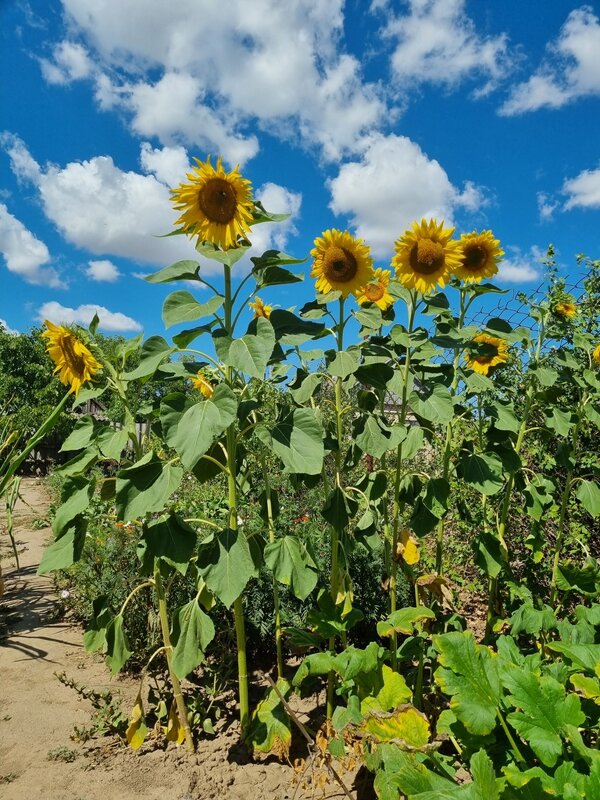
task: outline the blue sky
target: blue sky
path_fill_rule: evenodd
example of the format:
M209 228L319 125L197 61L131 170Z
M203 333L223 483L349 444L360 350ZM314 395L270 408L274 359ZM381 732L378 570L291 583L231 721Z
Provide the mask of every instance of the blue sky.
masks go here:
M274 246L305 258L315 237L328 228L348 229L371 245L377 266L388 266L395 241L414 219L433 215L457 226L457 233L492 228L507 253L497 284L531 292L541 281L539 258L551 241L567 278L576 275L575 253L600 258L600 9L597 4L479 0L252 0L180 0L176 4L147 0L1 0L0 7L0 316L9 330L25 331L45 319L86 324L97 309L103 331L127 335L164 333L160 315L163 299L172 288L146 284L142 276L196 253L185 237L155 238L170 231L176 218L167 189L183 180L191 158L222 154L227 165L239 164L268 210L292 214L283 226L258 226L252 240L258 252ZM273 288L263 299L283 307L297 306L314 295L310 278L302 288Z

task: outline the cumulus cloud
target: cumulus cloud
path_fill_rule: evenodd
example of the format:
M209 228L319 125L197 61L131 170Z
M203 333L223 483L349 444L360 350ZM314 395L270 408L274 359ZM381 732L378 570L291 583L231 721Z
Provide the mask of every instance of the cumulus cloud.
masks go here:
M507 256L499 265L499 271L496 277L498 283L522 284L537 281L541 281L542 275L539 266L540 261L542 257L542 252L538 247L533 246L528 253L523 253L518 247L507 247Z
M80 80L90 77L94 70L93 64L85 48L79 43L68 41L64 41L55 46L52 59L41 58L40 63L43 77L48 83L58 85L66 85L76 80Z
M456 208L463 207L471 211L485 204L481 191L469 181L461 192L452 184L446 172L436 160L429 159L419 146L404 136L373 134L365 140L362 160L345 163L329 185L332 199L330 205L335 214L348 214L358 236L364 239L371 247L374 255L381 258L391 256L394 242L411 223L424 217L437 217L451 226Z
M553 217L555 212L560 204L549 195L543 192L537 192L537 199L538 209L541 221L550 221Z
M528 80L513 87L508 99L500 108L499 113L506 116L515 115L545 107L554 109L559 108L582 97L600 94L600 21L588 5L572 11L561 29L557 40L548 45L546 58Z
M507 36L503 33L496 36L484 36L465 12L465 0L409 0L409 10L407 14L393 14L384 6L388 19L383 33L396 43L391 58L392 72L397 81L416 83L429 82L451 86L471 77L483 77L485 81L475 94L481 95L490 92L512 67L512 57L509 53Z
M4 319L0 319L0 327L3 329L4 333L11 335L18 335L19 331L12 329Z
M172 147L154 148L147 142L143 142L141 146L140 161L143 171L152 174L161 182L171 187L175 187L186 180L186 174L191 170L186 150L181 146Z
M260 255L268 249L275 249L284 250L290 236L296 234L297 230L294 223L299 214L303 195L291 191L280 185L269 182L261 187L256 194L257 199L261 202L266 210L273 213L290 215L288 219L281 223L275 224L262 224L255 227L252 232L251 237L253 245L251 255Z
M51 259L47 246L25 227L22 222L10 213L5 204L0 204L0 251L4 257L8 270L18 275L31 284L43 285L59 289L63 284L57 272L53 268L45 266Z
M137 0L62 0L72 34L83 40L97 62L94 78L96 99L103 109L119 109L128 114L134 131L145 137L157 136L163 145L182 145L224 155L230 163L245 162L259 151L257 137L246 134L247 123L256 121L272 133L299 133L306 144L321 146L324 157L334 159L353 149L363 133L386 118L381 86L364 81L358 60L343 50L344 0L291 0L283 4L276 0L230 0L225 11L219 0L181 0L177 4L141 3ZM53 65L64 75L55 56Z
M600 208L600 168L592 170L584 170L574 178L568 179L564 182L562 191L569 196L564 206L566 211L576 207L587 208Z
M45 302L38 310L37 315L38 320L42 322L47 319L56 324L68 325L73 324L79 324L83 326L88 326L96 313L99 318L99 328L108 331L130 332L143 330L141 324L132 318L120 312L111 312L106 307L90 304L81 305L76 308L66 307L55 301Z
M110 260L90 260L85 274L92 280L99 282L107 282L112 283L117 281L121 274L117 267Z

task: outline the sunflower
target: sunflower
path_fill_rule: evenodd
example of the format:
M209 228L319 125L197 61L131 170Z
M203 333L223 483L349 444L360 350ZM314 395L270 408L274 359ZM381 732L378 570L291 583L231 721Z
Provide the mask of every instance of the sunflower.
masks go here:
M406 287L415 289L424 294L434 289L437 283L443 288L453 272L461 265L461 247L459 242L451 239L455 228L444 228L444 222L438 223L434 218L427 221L423 218L421 223L414 222L411 229L407 230L395 243L396 254L392 260L398 280Z
M575 302L563 301L555 304L553 308L553 313L556 315L565 319L573 319L577 314L577 308Z
M48 330L42 333L42 337L47 339L46 348L50 357L56 366L54 372L59 373L58 377L63 384L71 387L69 392L73 392L77 396L83 384L91 380L95 373L99 371L102 367L89 350L68 328L55 325L46 319L45 324Z
M205 163L194 158L197 166L187 176L190 182L181 184L179 188L171 190L173 204L177 210L183 212L175 224L181 224L185 233L191 236L197 236L199 241L212 243L226 250L237 247L239 237L247 238L253 217L253 203L251 183L240 175L238 167L228 173L223 169L221 158L218 159L216 169L211 165L209 157Z
M481 354L468 352L466 356L467 365L476 372L483 375L487 375L491 369L508 361L508 345L505 340L483 333L474 337L473 342L486 345L486 353Z
M600 344L598 344L594 349L592 352L592 359L595 363L596 364L600 366Z
M254 302L249 302L249 307L254 310L254 318L263 317L269 320L273 307L265 304L262 299L256 296Z
M212 385L206 378L201 370L199 370L196 377L191 380L195 388L199 390L203 396L209 399L214 395L214 389Z
M388 289L391 272L380 268L374 271L371 281L360 288L356 294L357 300L360 305L367 303L373 303L384 311L393 304L394 300Z
M504 255L504 251L500 247L500 241L494 238L492 231L488 230L480 233L474 232L462 235L460 240L461 256L460 266L454 269L455 276L467 283L481 282L482 278L490 278L498 272L498 263Z
M359 239L355 239L348 231L342 232L335 229L323 231L322 237L315 239L315 247L310 254L314 259L311 272L311 277L316 278L316 289L321 293L326 294L332 291L340 291L344 299L351 293L356 294L358 290L373 278L373 260L370 254L370 248Z

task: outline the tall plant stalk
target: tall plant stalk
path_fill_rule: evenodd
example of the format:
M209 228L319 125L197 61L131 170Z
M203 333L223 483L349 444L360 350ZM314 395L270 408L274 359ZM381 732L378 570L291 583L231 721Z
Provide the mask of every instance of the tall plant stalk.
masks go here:
M284 666L283 661L282 632L279 588L277 580L273 575L273 592L275 633L277 668L277 677L282 679ZM264 478L268 536L271 544L275 542L275 530L273 509L271 488L269 476L264 457L261 457L261 464Z

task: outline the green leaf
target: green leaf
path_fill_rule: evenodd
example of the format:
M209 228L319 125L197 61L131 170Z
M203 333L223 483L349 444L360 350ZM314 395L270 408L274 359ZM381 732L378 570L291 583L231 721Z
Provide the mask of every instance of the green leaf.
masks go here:
M362 701L361 708L362 713L372 710L377 711L388 712L392 711L402 704L407 703L412 698L412 693L403 676L384 664L382 667L382 675L383 685L376 695L367 697Z
M112 460L119 461L129 439L129 435L126 428L118 430L110 427L103 428L98 437L98 445L102 454L107 458Z
M252 716L246 739L255 751L274 754L281 759L288 759L291 742L291 721L279 696L275 689L271 689L263 700L259 702ZM290 684L284 678L279 678L276 684L280 694L287 699L291 690Z
M256 575L256 570L247 540L243 532L226 529L214 535L210 535L202 542L198 550L198 557L197 566L209 589L229 608L236 599L240 596L250 579Z
M444 424L450 421L454 415L454 408L453 399L446 387L435 383L429 395L422 397L414 391L410 394L408 403L410 407L416 415L430 422Z
M377 389L382 390L386 389L390 380L394 377L394 370L389 364L383 363L371 363L369 364L363 364L356 370L355 375L356 379L365 386L370 386Z
M494 495L502 489L504 482L501 460L497 456L490 454L472 454L461 459L458 469L459 475L468 483L472 485L484 495L489 496Z
M321 513L323 517L333 528L339 532L343 531L348 525L351 518L356 511L358 506L356 502L345 493L341 487L336 486L329 495Z
M176 324L197 320L211 315L223 305L224 297L219 295L215 295L203 304L198 303L192 294L189 291L179 290L170 294L164 301L162 313L162 318L166 328L168 328Z
M399 440L402 444L402 457L403 461L407 461L415 456L424 445L425 442L423 429L419 425L414 425L409 427L405 438Z
M330 375L344 379L351 375L358 369L359 361L359 354L358 350L338 351L331 362L327 364L327 370Z
M215 319L212 322L189 329L186 329L173 336L173 342L179 349L185 349L197 338L205 333L210 333L216 321Z
M546 426L560 436L568 437L573 424L571 420L571 412L563 411L555 407L553 408L551 416L546 416L545 421Z
M180 280L197 280L200 266L197 262L190 260L181 260L173 264L145 277L146 282L155 284L172 282Z
M209 450L216 438L236 420L237 400L232 390L225 384L219 384L215 389L212 397L204 399L188 408L182 415L178 423L175 431L169 430L168 436L170 443L180 455L183 463L188 469L193 469L201 457ZM181 406L181 400L174 398L171 404L171 408L176 409Z
M273 309L269 318L274 330L276 340L283 345L297 346L309 340L319 338L325 330L325 324L310 322L298 317L289 311L280 309Z
M575 591L591 597L596 597L600 591L600 564L597 559L589 558L582 566L568 562L561 562L557 571L557 578L556 585L562 591Z
M497 711L502 695L502 686L499 673L498 657L487 648L476 644L473 634L468 631L460 633L455 632L433 637L433 644L439 655L440 666L435 674L435 679L443 691L452 697L450 707L469 732L480 735L486 735L495 728Z
M181 607L177 612L176 623L173 627L172 641L174 646L172 661L172 667L178 678L183 679L197 667L203 660L206 649L215 636L215 630L211 618L201 610L195 597L194 599Z
M270 430L262 427L256 430L257 435L266 446L271 448L283 463L285 472L292 473L302 473L310 475L320 474L324 455L323 432L321 424L314 409L306 408L296 409L289 415L275 424Z
M596 481L582 480L577 488L576 495L582 505L589 514L595 519L600 513L600 487Z
M371 455L378 459L382 457L384 453L391 449L395 449L406 434L406 429L401 426L397 426L391 429L371 413L358 418L354 427L354 441L363 452Z
M129 644L123 626L123 618L120 613L112 619L108 624L106 628L106 658L113 674L119 672L132 654L129 648Z
M83 451L54 470L54 473L66 477L70 477L83 474L91 466L98 460L98 452L94 449Z
M424 606L417 607L405 607L391 614L388 619L377 623L377 632L379 636L384 637L391 636L394 632L403 634L408 636L413 634L417 627L418 623L424 622L428 620L433 620L437 617L434 612Z
M536 521L540 521L546 509L550 507L554 501L553 494L556 488L554 484L551 480L538 475L530 482L524 491L526 509L528 514Z
M88 508L94 492L95 484L93 480L89 482L86 478L77 476L66 479L63 485L61 496L64 502L58 509L52 522L52 527L55 537L58 538L71 522Z
M263 379L265 370L275 346L275 333L270 321L262 316L252 322L248 332L239 339L232 340L224 363L258 379Z
M94 418L91 416L85 416L78 420L70 434L63 443L59 452L65 452L83 449L91 443L94 437Z
M567 644L563 642L548 642L547 647L553 652L558 652L572 664L576 669L585 671L586 673L600 677L600 644Z
M552 608L545 604L542 609L538 609L533 606L531 602L526 602L515 611L511 617L511 633L515 636L523 632L538 636L541 631L547 632L556 628L557 622L556 616Z
M172 515L144 525L142 539L138 547L138 553L145 564L147 559L162 559L183 575L187 572L190 559L196 547L197 539L196 532L177 515Z
M298 369L293 383L288 385L289 390L296 403L301 404L307 403L321 384L324 377L318 373L308 373L304 370Z
M328 674L333 668L335 658L333 654L329 652L317 652L305 657L299 667L295 674L292 682L295 687L300 686L306 678L315 676Z
M45 549L37 572L39 576L55 570L66 569L80 559L84 544L87 527L87 521L77 517L64 529L58 538Z
M423 502L426 509L437 519L442 519L448 509L448 503L450 492L450 486L447 480L443 478L436 478L428 480L426 492Z
M520 423L515 414L512 407L498 401L493 405L486 409L494 421L494 427L499 430L518 433L520 427Z
M130 381L152 376L162 362L175 352L175 348L169 347L168 343L160 336L153 336L146 340L141 349L139 366L132 371L123 374L123 380Z
M158 512L162 511L169 498L178 487L183 476L183 469L170 463L164 463L151 451L132 466L121 470L117 474L116 489L116 505L119 518L125 521L143 517L148 513Z
M230 267L232 267L247 254L250 249L250 245L241 245L234 248L224 251L220 249L215 245L209 242L197 242L195 250L210 260L215 260Z
M411 705L402 705L390 713L371 711L366 717L359 729L363 735L373 739L377 742L393 742L402 749L415 750L426 749L430 739L430 729L426 716Z
M510 693L510 701L518 710L507 715L507 720L530 745L534 752L544 765L553 768L562 751L561 735L566 724L579 725L584 722L585 716L581 711L579 698L574 694L566 695L564 687L559 682L548 676L540 676L526 670L514 668L504 672L504 683Z
M318 577L318 568L304 546L296 536L287 535L267 545L264 552L264 560L267 567L271 570L278 581L289 587L298 599L303 600L310 594L316 585Z

